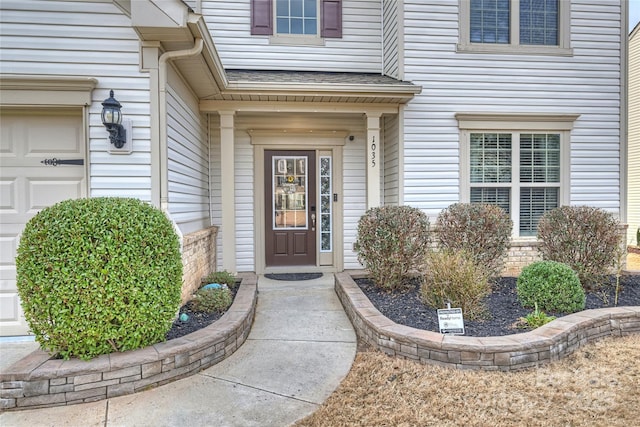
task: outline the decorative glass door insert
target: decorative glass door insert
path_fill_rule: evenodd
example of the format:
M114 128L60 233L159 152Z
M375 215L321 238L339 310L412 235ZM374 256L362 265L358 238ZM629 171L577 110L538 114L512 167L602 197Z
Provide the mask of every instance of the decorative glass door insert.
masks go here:
M279 156L273 155L273 190L272 197L273 223L272 225L274 230L291 229L307 229L308 207L308 190L307 186L308 160L308 156Z

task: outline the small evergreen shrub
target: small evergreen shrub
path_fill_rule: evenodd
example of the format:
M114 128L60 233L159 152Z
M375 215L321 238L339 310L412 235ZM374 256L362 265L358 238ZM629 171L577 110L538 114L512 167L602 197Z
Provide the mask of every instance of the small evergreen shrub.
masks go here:
M577 275L568 265L553 261L538 261L524 268L517 280L517 296L523 307L538 307L542 310L566 313L572 313L584 309L586 300L584 291Z
M236 277L232 274L226 271L218 271L209 274L204 280L205 280L207 284L212 283L222 284L226 284L230 289L234 289L237 286Z
M461 307L465 318L472 319L480 319L487 312L482 300L491 293L490 277L487 270L477 265L469 255L463 251L455 252L445 250L437 252L433 252L428 255L423 274L420 294L422 302L431 307L437 309L446 308L449 301L453 307Z
M521 318L520 319L519 325L524 328L529 328L534 329L542 326L556 319L556 317L547 315L544 311L540 311L536 303L534 311Z
M568 264L577 274L584 289L594 288L605 282L607 275L614 266L616 261L616 252L621 242L619 224L612 214L598 208L583 206L565 206L546 212L539 221L537 235L539 243L538 249L543 259Z
M232 297L231 292L228 288L212 289L205 289L201 288L196 293L192 301L194 311L207 312L205 313L220 312L225 311L232 303Z
M443 210L438 216L436 226L440 248L453 251L465 250L477 264L487 268L491 277L499 277L509 249L513 224L508 214L501 208L495 205L483 204L456 203Z
M412 272L416 271L423 261L430 245L429 224L428 217L419 209L407 206L383 206L369 209L358 221L356 248L358 259L369 272L374 283L381 288L394 289L401 287L404 279Z
M115 198L91 198L64 201L41 211L27 223L21 238L16 261L18 290L27 321L40 346L67 359L72 356L87 359L103 354L140 348L163 340L179 307L182 282L182 265L178 238L171 223L161 211L137 199Z

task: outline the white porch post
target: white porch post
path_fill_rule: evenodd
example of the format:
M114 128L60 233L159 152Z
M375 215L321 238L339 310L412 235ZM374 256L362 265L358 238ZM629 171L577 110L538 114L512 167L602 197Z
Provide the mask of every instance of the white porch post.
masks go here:
M380 206L381 202L381 188L380 184L381 176L381 166L380 150L381 146L380 135L380 124L381 112L367 112L367 140L366 145L367 167L366 171L367 195L367 209Z
M219 111L220 121L221 161L221 192L222 214L221 228L222 234L222 268L229 272L236 272L235 215L235 167L234 144L234 111Z

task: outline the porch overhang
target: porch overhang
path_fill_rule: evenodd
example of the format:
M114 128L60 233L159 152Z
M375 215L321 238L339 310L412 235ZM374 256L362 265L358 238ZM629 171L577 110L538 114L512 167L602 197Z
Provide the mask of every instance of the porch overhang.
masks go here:
M159 42L163 52L180 51L192 48L198 38L203 41L203 49L199 55L171 59L174 65L201 101L254 101L306 103L391 104L405 104L422 91L420 86L379 74L367 73L340 73L300 71L254 70L225 70L203 16L194 12L181 0L113 0L117 5L130 15L132 25L142 42Z

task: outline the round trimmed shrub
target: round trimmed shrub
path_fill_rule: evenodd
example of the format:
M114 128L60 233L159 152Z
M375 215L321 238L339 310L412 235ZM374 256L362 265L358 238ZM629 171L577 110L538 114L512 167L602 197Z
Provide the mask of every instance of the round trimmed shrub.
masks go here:
M182 278L182 265L178 238L170 221L161 211L137 199L121 198L91 198L64 201L41 211L27 223L21 238L16 260L18 289L27 322L36 339L43 348L58 354L64 358L75 357L87 359L103 354L140 348L163 340L180 305Z
M584 289L596 288L603 284L608 282L607 277L611 272L616 262L616 254L623 242L619 223L612 214L599 208L584 206L563 206L547 212L542 216L538 224L537 233L539 244L538 249L543 259L567 264L576 272Z
M508 214L498 206L489 204L455 203L440 212L437 219L436 228L440 248L451 251L465 251L477 264L486 268L491 277L499 277L510 246L513 223Z
M360 219L358 223L356 247L358 259L369 272L371 278L378 287L389 289L397 289L403 285L403 280L422 265L430 244L429 221L425 213L418 209L408 206L384 206L369 209Z
M554 312L571 313L584 309L586 298L578 276L568 265L552 261L538 261L524 268L517 280L517 291L518 299L524 307L537 307L541 310Z

